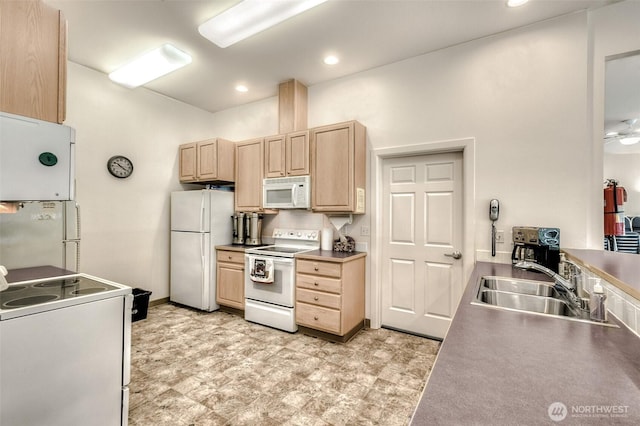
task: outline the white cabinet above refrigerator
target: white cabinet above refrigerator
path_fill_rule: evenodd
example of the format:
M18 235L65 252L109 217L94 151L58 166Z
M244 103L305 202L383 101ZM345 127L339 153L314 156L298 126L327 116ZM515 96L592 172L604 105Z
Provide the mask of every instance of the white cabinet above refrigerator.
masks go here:
M0 201L39 201L74 200L75 170L75 130L67 126L16 115L0 112Z

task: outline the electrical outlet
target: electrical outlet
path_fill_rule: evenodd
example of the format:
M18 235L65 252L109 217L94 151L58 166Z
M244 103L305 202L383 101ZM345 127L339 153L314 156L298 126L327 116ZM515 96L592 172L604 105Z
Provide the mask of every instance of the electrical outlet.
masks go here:
M504 230L497 230L496 233L496 243L504 243Z
M370 230L368 226L361 226L361 236L369 236L370 234Z

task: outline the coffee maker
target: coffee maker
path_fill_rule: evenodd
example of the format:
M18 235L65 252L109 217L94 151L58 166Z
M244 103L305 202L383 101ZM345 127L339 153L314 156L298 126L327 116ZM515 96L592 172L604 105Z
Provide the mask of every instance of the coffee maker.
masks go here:
M231 217L233 229L233 244L240 244L252 246L262 245L261 237L262 233L262 215L254 212L237 212Z
M527 227L517 226L512 228L512 233L514 246L512 254L512 264L522 261L528 261L537 263L557 273L560 259L560 232L559 228L534 227Z
M245 218L245 213L241 212L236 212L232 217L231 215L233 230L233 244L245 244L246 229Z
M262 232L262 216L258 213L252 212L254 213L247 213L246 216L247 230L245 242L245 245L255 246L263 244L261 238Z

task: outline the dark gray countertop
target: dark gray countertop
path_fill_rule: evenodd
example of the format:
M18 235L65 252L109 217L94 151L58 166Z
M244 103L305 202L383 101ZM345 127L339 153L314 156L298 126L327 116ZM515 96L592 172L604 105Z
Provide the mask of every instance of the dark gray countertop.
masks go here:
M33 267L14 269L9 270L6 278L9 283L47 278L52 277L75 274L75 272L52 266L40 266L38 267Z
M316 250L312 251L301 253L295 255L296 259L321 260L326 260L336 262L342 262L354 260L362 257L366 256L367 252L337 252L330 250Z
M475 295L480 277L486 275L509 276L545 280L541 274L518 270L509 265L478 262L475 268L439 354L412 421L412 425L455 424L556 424L547 413L551 404L561 402L567 407L568 415L560 424L640 424L640 339L623 325L615 328L531 314L498 310L470 304ZM585 412L597 410L616 410L621 413L614 417L607 414L589 414Z

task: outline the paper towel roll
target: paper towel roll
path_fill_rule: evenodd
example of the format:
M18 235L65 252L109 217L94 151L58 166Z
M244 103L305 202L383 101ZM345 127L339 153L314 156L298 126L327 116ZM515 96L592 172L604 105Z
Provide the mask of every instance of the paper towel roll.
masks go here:
M321 249L324 250L329 250L329 251L333 249L333 229L331 228L323 228L321 234Z

